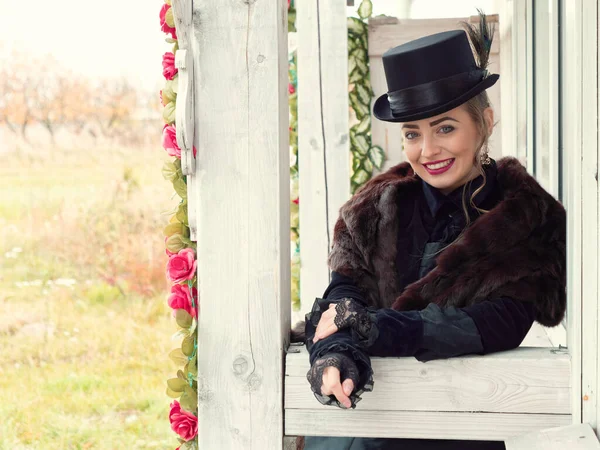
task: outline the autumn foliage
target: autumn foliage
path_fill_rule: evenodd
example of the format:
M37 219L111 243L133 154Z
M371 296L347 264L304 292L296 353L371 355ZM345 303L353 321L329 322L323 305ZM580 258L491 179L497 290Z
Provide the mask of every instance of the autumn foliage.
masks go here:
M94 138L100 137L120 141L125 144L136 143L142 138L147 128L147 121L160 120L159 99L142 91L131 83L127 78L93 79L84 77L64 68L51 56L40 57L14 52L0 60L0 126L28 141L28 132L32 125L40 125L48 134L49 140L53 142L57 132L67 130L75 135L85 134ZM156 129L156 123L152 123L152 128Z

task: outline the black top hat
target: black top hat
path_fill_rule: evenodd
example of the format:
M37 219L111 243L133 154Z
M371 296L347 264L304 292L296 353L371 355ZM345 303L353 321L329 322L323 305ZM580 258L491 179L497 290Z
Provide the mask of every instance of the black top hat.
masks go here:
M383 54L383 64L388 88L388 92L377 99L373 108L374 117L384 121L395 122L403 122L423 119L437 115L455 108L493 85L500 76L496 74L488 74L487 70L477 66L466 32L462 30L453 30L420 38L391 49Z

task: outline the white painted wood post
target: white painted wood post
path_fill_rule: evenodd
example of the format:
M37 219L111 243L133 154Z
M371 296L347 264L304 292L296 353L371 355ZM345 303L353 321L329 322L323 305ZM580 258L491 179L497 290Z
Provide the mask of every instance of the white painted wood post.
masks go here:
M218 0L194 0L192 45L194 60L196 112L195 144L198 149L196 171L199 199L197 240L199 257L198 269L200 310L198 328L198 437L200 449L281 449L283 437L283 366L290 326L289 159L287 76L287 0L241 0L233 2Z
M298 83L299 180L299 204L301 279L300 284L302 311L308 313L316 297L320 297L329 283L329 274L327 259L333 237L333 228L338 217L340 207L350 198L350 176L347 33L346 5L343 0L328 1L304 0L297 3Z
M182 172L186 177L188 189L187 203L188 207L188 226L190 230L190 239L195 242L197 238L197 210L198 196L195 172L195 158L193 153L194 129L194 79L193 52L191 47L192 31L192 0L172 0L178 40L178 49L175 56L175 64L178 70L178 96L176 106L176 128L177 142L181 150L181 164Z
M598 72L598 6L595 0L562 1L564 30L563 71L563 131L564 159L567 164L567 189L566 204L568 216L568 239L567 243L568 271L568 345L572 360L573 423L588 423L596 430L598 419L598 388L599 384L598 361L599 336L598 329L600 309L598 282L599 273L598 248L600 225L598 218L599 202L598 177Z

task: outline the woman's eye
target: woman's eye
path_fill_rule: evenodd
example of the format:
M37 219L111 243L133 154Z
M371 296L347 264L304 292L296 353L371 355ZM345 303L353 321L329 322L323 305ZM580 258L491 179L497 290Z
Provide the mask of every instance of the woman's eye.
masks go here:
M447 125L446 126L442 126L439 130L440 132L444 134L448 134L449 133L455 129L453 126Z
M410 140L415 139L418 135L417 133L413 132L409 132L405 134L405 139Z

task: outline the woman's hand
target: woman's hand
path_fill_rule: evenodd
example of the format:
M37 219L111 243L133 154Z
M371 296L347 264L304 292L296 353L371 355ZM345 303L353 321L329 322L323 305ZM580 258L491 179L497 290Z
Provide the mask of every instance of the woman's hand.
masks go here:
M330 303L327 311L322 314L317 327L314 335L313 342L314 343L331 335L338 331L337 325L335 324L336 310L335 311L336 304Z
M340 404L347 408L352 407L352 402L349 397L353 391L358 381L358 370L353 360L344 354L335 353L331 353L315 361L313 365L307 374L307 378L311 385L313 392L318 396L334 396ZM342 374L345 379L342 383ZM322 402L324 400L318 399Z
M358 302L352 299L346 298L336 303L329 304L329 309L322 314L316 329L315 334L313 339L313 343L325 338L344 328L354 328L362 334L368 335L370 328L370 320L364 307Z

